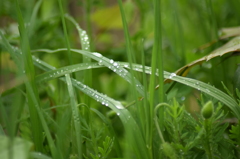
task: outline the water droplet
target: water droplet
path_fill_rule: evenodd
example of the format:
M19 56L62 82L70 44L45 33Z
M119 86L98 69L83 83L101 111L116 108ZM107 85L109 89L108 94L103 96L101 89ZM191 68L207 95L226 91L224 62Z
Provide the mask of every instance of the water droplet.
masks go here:
M181 99L183 102L185 100L185 96L182 96Z
M120 112L118 112L117 114L119 117L120 113Z
M176 76L176 74L175 73L171 73L169 77L170 80L172 77Z
M118 66L118 63L114 62L113 64L114 66Z
M115 62L111 59L110 62L111 63Z
M102 60L101 60L97 63L100 65L102 65Z
M103 56L99 53L96 52L92 53L92 54L98 57L102 57Z

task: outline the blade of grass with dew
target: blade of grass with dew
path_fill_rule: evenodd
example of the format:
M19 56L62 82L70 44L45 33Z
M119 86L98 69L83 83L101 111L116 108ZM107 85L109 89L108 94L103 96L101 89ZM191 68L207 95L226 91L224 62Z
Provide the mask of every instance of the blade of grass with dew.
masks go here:
M86 31L80 28L80 27L76 21L70 16L69 15L65 15L66 19L67 19L73 23L78 32L81 44L81 46L82 50L89 51L90 51L90 40L88 36ZM84 72L83 80L85 84L91 87L92 85L92 70L90 69L85 69ZM84 107L83 111L84 119L86 119L87 123L89 123L90 117L91 119L89 109ZM84 102L86 105L90 105L90 97L84 94ZM89 63L91 62L91 58L87 57L88 56L83 56L83 63ZM83 151L86 151L86 148L84 147L85 150ZM78 96L79 98L80 100L80 96ZM77 77L76 78L77 80Z
M24 72L22 73L26 73L27 78L26 85L27 92L28 106L29 107L31 123L33 131L33 140L37 151L43 152L42 140L43 138L42 132L42 128L36 108L33 106L36 104L39 106L39 98L37 88L35 84L35 72L32 60L29 43L28 39L28 35L26 30L24 22L20 8L18 1L19 0L15 0L15 8L17 12L17 17L19 26L21 49L23 56L24 68ZM31 91L34 94L30 94ZM34 103L34 99L35 101L36 103Z
M79 112L77 106L76 98L75 97L74 90L73 88L71 79L69 74L66 74L65 77L66 77L66 81L71 104L70 104L71 106L73 117L74 126L75 130L77 146L78 158L81 159L82 157L82 148L81 139L82 141L81 136L81 126Z
M105 66L101 66L97 63L82 63L80 64L71 65L63 67L49 71L46 72L37 76L36 79L37 82L44 82L45 80L48 81L52 79L53 79L63 76L63 75L79 71L95 68L100 68ZM39 66L41 66L36 62L34 63Z
M47 156L44 154L37 152L30 152L30 157L36 159L53 159L51 157Z
M240 119L240 108L236 101L228 95L220 90L210 85L203 82L197 80L184 77L178 76L174 73L171 73L164 71L164 78L173 80L174 81L178 82L196 89L205 93L211 96L225 104L226 106L230 108L235 116L239 119ZM133 68L136 71L141 71L142 73L142 66L134 63ZM146 65L146 69L145 73L151 74L151 67L147 67ZM122 63L119 64L123 65L123 67L127 68L125 62ZM129 66L128 68L130 69Z
M131 128L134 132L133 141L134 143L129 148L133 150L130 152L137 152L135 153L138 158L144 158L142 159L148 158L148 156L145 150L146 149L143 137L141 132L136 122L129 111L126 109L124 107L120 102L113 99L105 95L94 90L86 85L75 79L71 79L72 85L95 100L103 105L108 107L117 113L117 114L121 120L126 130L127 128ZM55 69L55 68L49 65L45 65L43 61L38 60L37 62L41 65L44 65L40 68L44 68L45 71L50 71L51 69ZM65 82L67 82L66 81L65 77L60 77L59 79ZM111 67L113 66L111 63ZM99 56L98 53L97 56Z
M33 91L32 89L28 89L30 96L29 98L33 100L33 108L34 106L36 110L37 109L38 116L39 114L40 121L39 121L43 128L45 132L49 144L50 150L53 156L53 158L57 158L56 152L56 148L53 140L46 122L44 117L43 116L42 111L39 106L39 104L36 98L36 97L32 91ZM4 37L1 31L0 34L2 38L3 45L5 46L7 50L11 55L13 58L14 59L19 57L18 62L16 62L16 65L18 66L20 73L18 74L22 75L23 73L23 60L22 53L17 49L12 47L9 43L5 37L5 35ZM25 83L27 89L28 88L32 88L29 85L29 83ZM41 126L39 125L35 125L36 127ZM33 129L33 133L35 132ZM40 144L42 145L42 141ZM42 132L38 132L41 133L42 135Z
M89 36L88 36L86 31L81 28L78 24L71 16L67 15L65 15L66 19L67 19L73 23L78 32L80 38L81 46L82 50L89 51L90 51L90 41ZM92 73L91 69L89 70L84 71L84 80L87 85L92 86ZM87 57L88 56L83 56L83 63L87 63L91 62L91 58ZM89 103L90 101L88 97L87 97L83 98L85 99L85 103L88 105L91 103Z
M97 61L99 65L103 65L106 67L107 67L120 76L128 82L132 84L132 82L131 78L134 78L131 73L130 73L125 69L121 66L120 67L119 62L115 62L114 60L110 59L107 58L103 56L99 53L96 52L92 53L87 51L75 49L71 49L72 52L79 53L85 56L89 56L88 57ZM32 51L34 52L42 52L51 53L55 53L63 51L67 51L66 50L65 48L61 49L52 50L46 49L40 49ZM144 96L144 89L141 83L136 79L135 78L136 88L141 95ZM129 66L129 62L126 66L127 67Z
M127 54L128 60L130 67L131 68L132 68L132 64L135 58L134 55L133 47L131 41L130 35L129 33L127 21L125 15L124 8L122 2L122 0L118 0L118 4L120 9L122 19L122 23L124 32L124 35L126 43ZM133 98L136 100L134 101L138 101L137 87L139 86L134 76L134 72L130 68L131 79L130 78L132 85L131 84L131 89L133 96ZM144 123L142 119L145 117L140 113L144 111L146 107L140 106L138 102L136 102L137 113L136 117L140 118L140 127L143 128L144 128ZM142 131L141 131L144 136L145 139L146 137L146 135L144 134L150 134L147 132L151 132L151 128L150 130L149 127ZM129 139L130 142L133 134L134 136L134 132L130 130L132 129L131 128L127 128L129 129L129 134L126 135ZM151 155L151 146L146 146L146 151L150 157ZM152 121L152 120L151 116L150 118L144 118L148 120L146 122L148 123ZM131 153L126 153L126 157L128 158L131 157ZM150 141L151 143L151 139L148 138L144 140L146 141ZM144 90L144 96L146 95ZM149 145L151 144L146 144ZM153 124L149 124L151 125ZM136 146L138 146L137 144ZM147 96L146 97L147 99ZM146 133L145 132L146 130ZM150 149L147 149L148 148Z

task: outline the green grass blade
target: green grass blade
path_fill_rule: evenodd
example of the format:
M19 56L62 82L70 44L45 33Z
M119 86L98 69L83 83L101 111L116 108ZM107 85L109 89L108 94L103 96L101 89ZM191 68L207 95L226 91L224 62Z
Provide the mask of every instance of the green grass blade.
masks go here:
M164 78L169 78L180 83L182 83L189 86L201 91L217 99L228 106L239 119L240 115L240 110L237 105L236 101L226 94L225 93L210 85L197 80L187 78L185 77L177 76L176 77L174 73L170 73L165 71L164 74ZM72 69L64 70L63 74L64 73L68 73L74 71L74 69L77 70L78 66L82 66L82 69L91 67L94 68L100 67L102 66L97 66L96 62L92 64L83 64L79 65L75 68L71 66L69 66L67 67ZM142 71L142 65L133 64L133 70L138 71ZM130 69L129 63L123 62L119 62L119 65L128 69ZM41 79L49 80L52 78L49 76L40 75L41 78L37 78L40 80ZM151 72L151 68L146 66L145 69L146 69L146 73L150 74ZM60 69L52 72L53 75L55 72L55 76L58 77L56 73L62 70Z
M52 158L45 155L41 153L37 152L30 152L30 157L34 158L35 159L52 159Z
M119 65L119 62L117 62L113 61L115 60L109 59L103 56L99 53L94 52L94 53L89 52L82 50L75 49L71 49L72 52L79 53L90 58L95 60L99 62L98 63L99 65L103 65L106 67L107 67L123 78L127 81L132 84L132 80L131 79L136 77L132 77L132 73L131 75L126 69L122 68L123 67ZM51 53L55 53L67 50L65 49L50 50L46 49L39 49L32 52L42 52ZM136 79L135 78L136 88L141 95L144 96L144 89L141 83ZM130 66L128 65L130 64L126 64L126 67Z
M153 61L157 61L155 62L159 65L155 66L158 68L158 74L159 92L159 101L160 103L164 102L164 91L163 84L164 86L163 68L163 61L162 48L162 44L161 21L161 8L160 0L154 0L154 4L155 10L154 8L155 13L154 18L155 16L154 36L153 54L152 62ZM159 117L162 118L163 116L163 110L159 112ZM153 76L154 78L154 74L152 74ZM155 87L154 85L153 87Z
M115 100L105 95L94 90L86 85L75 79L71 79L72 85L83 92L84 93L103 105L108 107L117 113L117 114L121 120L128 134L132 134L131 142L130 143L129 148L131 152L136 152L135 154L138 158L142 158L143 159L148 158L148 154L146 152L146 148L144 140L141 132L136 122L129 111L121 104L121 102ZM94 53L96 54L89 54L91 58L95 58L100 61L100 59L98 58L100 54ZM45 71L50 71L50 69L55 67L49 67L46 65L43 67ZM114 64L110 63L108 58L106 65L111 64L110 66L113 67ZM67 82L66 81L65 77L60 77L59 79L65 82ZM104 63L103 61L107 59L105 59L101 58L102 62L100 63ZM120 68L120 66L118 63L118 68ZM129 127L130 128L132 129L130 131ZM43 64L43 62L40 63ZM134 133L134 134L131 133L135 132Z
M37 88L35 84L35 72L32 60L29 43L28 36L25 26L21 11L19 5L18 0L15 1L15 2L18 20L19 25L19 29L21 41L21 50L23 55L24 69L24 73L26 73L27 78L26 85L27 93L28 105L30 112L30 116L33 132L33 140L37 151L43 152L42 140L43 138L42 132L42 128L36 108L34 105L38 105L36 106L39 107L39 100Z
M61 17L63 29L65 37L65 39L67 50L68 59L70 64L73 64L72 57L70 49L71 47L70 48L70 43L68 39L68 35L66 23L65 21L63 8L62 4L62 0L58 0L59 7L61 12Z
M35 28L37 16L37 14L41 5L43 0L38 0L40 1L37 1L36 5L34 7L33 12L31 16L30 23L29 22L30 25L28 33L29 37L31 37L35 30L34 31Z
M33 105L30 106L34 107L31 109L36 109L36 113L37 112L40 119L39 121L37 118L37 121L39 125L35 125L35 127L39 128L41 126L43 127L43 131L44 130L49 143L50 150L54 158L58 158L60 157L56 157L56 148L53 140L46 122L44 117L42 113L42 111L39 106L39 104L37 100L35 95L34 94L33 89L30 89L31 87L29 83L27 83L25 84L28 89L30 97L29 98L33 101ZM22 75L23 73L23 59L22 54L19 49L16 49L11 46L6 39L2 34L0 31L1 38L2 36L3 43L6 48L13 58L19 58L17 63L16 61L16 63L18 67L20 72L19 74ZM42 139L44 137L40 138L42 136L42 132L38 130L32 129L33 132L34 134L36 130L38 132L35 134L38 139ZM42 145L42 141L39 143L41 147ZM40 134L41 135L37 136L39 132ZM34 116L37 117L37 115ZM31 111L30 114L31 116Z
M77 146L78 158L81 159L82 157L82 148L81 139L82 141L81 136L81 129L79 113L77 106L76 98L75 97L74 90L73 88L71 79L69 74L64 75L66 76L66 81L68 89L69 96L70 98L71 106L73 117L74 126L75 130Z
M155 20L154 29L154 42L152 56L152 60L154 72L155 72L156 67L158 70L158 82L159 88L158 90L159 94L158 99L159 97L159 102L162 103L164 102L164 98L165 92L164 94L164 89L163 64L164 58L163 60L162 45L162 35L161 28L162 30L161 21L161 0L154 0L154 16ZM151 78L152 81L150 85L150 101L151 109L154 109L155 105L154 101L155 95L154 97L155 91L155 80L152 79L155 78L156 78L155 73L152 73ZM158 110L159 125L162 130L164 126L164 107L160 107ZM154 119L155 114L152 115L154 116L151 116L152 119ZM151 114L153 112L155 111L151 110Z
M220 90L210 85L203 82L197 80L179 76L178 77L175 73L171 73L164 71L164 78L173 80L174 81L178 82L196 89L205 93L215 98L223 103L232 110L233 114L239 119L240 119L240 108L236 101L228 95ZM140 65L135 64L134 66L133 64L133 69L136 71L142 71L142 66ZM145 73L151 74L151 69L150 67L146 67L146 69ZM127 64L125 63L120 63L124 66Z

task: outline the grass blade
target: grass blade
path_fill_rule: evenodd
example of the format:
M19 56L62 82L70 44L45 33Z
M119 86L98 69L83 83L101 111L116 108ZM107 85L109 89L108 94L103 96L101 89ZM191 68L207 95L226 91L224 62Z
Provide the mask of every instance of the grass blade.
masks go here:
M129 152L136 152L135 154L138 158L142 158L143 159L148 158L148 154L146 152L146 148L144 140L141 132L136 122L129 111L126 109L124 107L120 102L113 99L105 95L94 90L81 82L71 78L71 82L73 86L80 90L87 95L103 105L108 107L117 113L123 124L127 133L132 135L131 136L131 145L129 145ZM110 68L115 70L114 64L111 63L109 59L105 58L98 59L100 54L94 53L96 54L88 54L88 56L96 60L100 61L106 65L114 68ZM50 65L46 65L42 67L45 71L49 71L56 68L52 67L47 67ZM65 77L60 77L59 79L65 82L67 82L66 81ZM121 71L126 71L127 70L120 68L120 67L119 63L118 65L118 69L123 69ZM83 53L84 55L88 53L88 52L77 50ZM131 78L129 73L128 75L128 79ZM38 63L43 65L43 62ZM132 134L134 131L134 135Z
M223 103L232 110L233 114L239 119L240 119L240 108L236 101L228 95L220 90L210 85L203 82L197 80L184 77L178 76L174 73L171 73L164 71L164 78L173 80L174 81L178 82L196 89L205 93L215 98ZM142 66L140 65L135 64L134 66L133 64L133 69L136 71L142 71ZM149 67L145 67L146 71L145 73L150 74L151 74L151 68ZM122 63L122 65L127 65L124 63Z
M35 72L33 64L31 55L30 48L27 31L26 30L24 22L19 5L18 0L15 1L18 19L20 36L21 40L21 49L23 56L24 68L24 72L22 73L26 73L27 78L26 85L27 92L28 106L30 111L30 115L33 132L33 140L37 151L43 152L42 140L43 138L42 132L42 128L36 107L33 105L37 105L38 108L39 106L39 100L37 88L35 84Z
M113 61L115 60L109 59L103 56L99 53L94 52L94 53L89 52L87 51L75 49L71 49L72 52L79 53L90 58L95 60L99 62L98 63L99 65L103 65L106 67L107 67L123 78L127 81L132 84L132 82L131 78L136 78L131 76L133 75L131 74L125 69L121 67L118 62ZM67 51L66 50L65 48L61 49L52 50L44 49L40 49L32 51L34 52L42 52L51 53L55 53L63 51ZM144 89L141 83L135 79L136 87L136 88L141 95L144 96ZM129 67L129 63L125 65L127 66L125 67Z
M76 137L77 146L78 158L81 159L82 157L82 148L81 139L82 141L81 136L81 126L79 114L77 106L76 98L75 97L74 90L73 88L71 79L69 74L64 75L66 76L66 81L68 88L69 95L70 99L72 112L73 116L74 127L76 132L75 131Z

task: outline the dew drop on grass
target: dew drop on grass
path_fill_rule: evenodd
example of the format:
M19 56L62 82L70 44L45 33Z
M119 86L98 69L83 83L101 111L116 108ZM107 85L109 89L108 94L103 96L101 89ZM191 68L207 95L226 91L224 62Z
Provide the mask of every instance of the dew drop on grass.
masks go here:
M176 76L176 74L175 73L171 73L169 77L170 80L171 78Z
M98 64L101 65L102 65L102 60L99 60Z
M116 103L116 108L119 109L123 109L125 108L121 105L117 105Z
M110 62L111 63L115 62L111 59Z
M92 54L98 57L102 57L103 56L99 53L96 52L92 53Z
M114 62L113 65L114 66L118 66L118 63Z
M183 102L185 100L185 96L182 96L181 99Z

